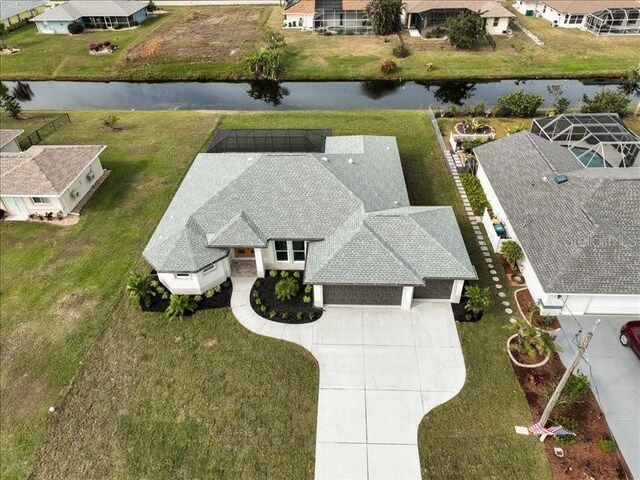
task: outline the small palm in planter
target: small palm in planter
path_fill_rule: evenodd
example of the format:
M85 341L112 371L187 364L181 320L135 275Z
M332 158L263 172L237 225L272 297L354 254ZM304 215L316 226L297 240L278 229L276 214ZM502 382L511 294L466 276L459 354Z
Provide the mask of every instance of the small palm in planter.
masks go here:
M147 308L151 305L151 297L155 296L156 292L152 288L152 280L150 276L143 276L136 273L132 272L127 282L126 289L129 293L130 297L141 305Z
M170 302L165 312L165 316L171 319L176 318L182 320L185 314L195 312L198 306L197 301L192 297L188 295L178 295L172 294L170 297Z
M278 300L282 301L286 300L290 300L298 293L300 286L296 278L290 276L286 276L277 282L275 286L275 294Z
M493 303L490 294L490 287L481 287L477 285L470 285L465 288L464 294L467 298L467 301L465 305L465 309L468 313L466 314L467 320L478 320L482 317L483 311L491 307Z
M505 326L512 334L507 341L507 351L513 363L521 367L532 368L538 367L546 364L554 352L559 351L559 347L555 343L552 336L547 332L536 327L524 319L514 319L510 319L510 324ZM531 359L542 358L542 360L531 364L519 362L513 355L512 352L516 352Z
M502 243L500 252L503 257L512 269L514 271L517 267L517 262L523 258L523 252L520 246L516 241L509 240Z

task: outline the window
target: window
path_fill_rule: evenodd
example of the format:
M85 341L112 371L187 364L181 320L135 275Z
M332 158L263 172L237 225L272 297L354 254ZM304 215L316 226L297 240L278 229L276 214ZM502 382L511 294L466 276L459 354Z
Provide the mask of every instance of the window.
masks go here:
M496 17L493 20L493 27L498 27L500 18Z
M48 198L42 197L32 197L31 199L34 204L49 204L50 202Z
M213 264L209 266L204 269L203 270L203 274L206 274L216 269L217 264L213 263L215 264Z
M293 257L294 261L305 261L305 242L303 241L293 241L292 244Z
M190 273L177 273L179 272L175 273L175 277L179 279L187 279L191 277Z
M283 261L285 262L289 260L288 246L286 241L274 241L274 247L277 261Z

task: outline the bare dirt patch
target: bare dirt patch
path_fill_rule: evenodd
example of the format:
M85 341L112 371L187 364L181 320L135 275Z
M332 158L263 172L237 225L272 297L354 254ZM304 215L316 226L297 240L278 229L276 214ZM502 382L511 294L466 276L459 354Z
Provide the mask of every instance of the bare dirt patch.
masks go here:
M61 298L56 304L54 310L56 314L72 323L77 321L84 317L93 311L97 305L98 302L96 298L92 298L84 292L80 291L76 291L68 294Z
M171 22L154 32L141 42L130 49L126 56L128 61L146 61L154 59L175 60L217 60L233 58L241 58L249 52L256 41L260 41L265 11L265 7L214 6L193 8L174 13L175 17Z

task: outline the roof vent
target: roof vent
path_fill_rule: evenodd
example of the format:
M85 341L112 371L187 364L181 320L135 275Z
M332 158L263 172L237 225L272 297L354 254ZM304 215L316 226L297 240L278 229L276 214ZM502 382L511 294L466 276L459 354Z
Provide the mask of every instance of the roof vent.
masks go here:
M396 199L394 202L394 205L398 205L399 203Z
M328 162L328 158L323 156L322 159L323 161Z
M253 159L253 157L248 157L248 161L252 161Z
M349 158L348 161L349 164L353 164L354 162L353 158Z
M566 182L568 181L568 177L565 175L556 175L554 178L554 179L557 184L561 184Z

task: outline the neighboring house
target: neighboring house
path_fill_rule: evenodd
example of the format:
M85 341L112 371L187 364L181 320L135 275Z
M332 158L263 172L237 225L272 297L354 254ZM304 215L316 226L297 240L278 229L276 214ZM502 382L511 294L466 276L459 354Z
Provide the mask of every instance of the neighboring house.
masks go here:
M547 20L555 27L568 28L580 28L597 35L623 35L640 34L640 0L543 0L538 1L530 0L517 0L514 5L517 10L526 15L541 17Z
M4 24L6 28L18 24L27 20L44 11L47 0L0 0L0 23Z
M287 3L284 12L284 26L306 30L312 30L334 32L341 32L366 33L371 31L371 26L366 13L367 0L293 0ZM489 0L409 0L403 3L402 25L407 28L415 28L421 31L444 24L448 18L455 17L466 11L478 12L485 20L487 32L493 35L501 35L510 32L509 21L514 15L497 1Z
M487 32L492 35L504 35L510 33L510 19L516 16L497 1L488 0L410 0L405 2L404 9L406 13L403 22L409 28L415 28L422 33L429 28L443 25L450 18L458 16L467 11L477 12L484 18Z
M499 239L491 219L486 211L482 221L495 251L506 238L519 242L524 254L519 266L533 298L540 305L542 314L559 315L640 315L640 217L636 209L640 202L640 168L586 168L567 148L528 132L520 133L474 148L478 166L477 175L493 211L494 220L501 223L507 233Z
M161 282L172 292L178 294L199 294L224 281L241 262L255 264L257 275L262 278L269 269L304 269L304 283L314 285L314 304L398 305L408 309L413 299L438 299L448 302L459 302L464 281L477 278L451 207L410 207L395 137L371 136L327 137L324 153L215 153L198 155L142 254L156 271Z
M18 219L26 219L31 213L40 214L62 212L63 217L68 215L79 203L104 173L99 156L106 146L93 145L89 146L33 146L22 152L0 152L0 207L8 213L9 218Z
M25 131L21 130L14 130L2 129L0 132L0 152L20 152L21 150L20 146L18 142L18 137Z
M68 27L71 22L80 22L88 29L106 29L115 27L126 28L142 23L148 16L147 8L148 2L128 0L72 0L48 10L30 20L35 23L39 33L50 34L69 34Z

